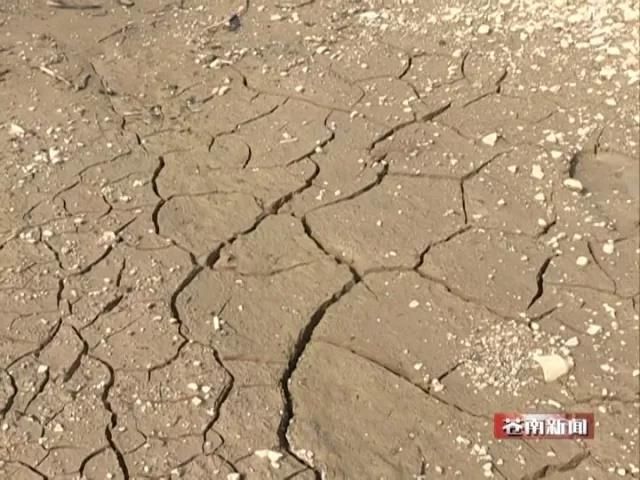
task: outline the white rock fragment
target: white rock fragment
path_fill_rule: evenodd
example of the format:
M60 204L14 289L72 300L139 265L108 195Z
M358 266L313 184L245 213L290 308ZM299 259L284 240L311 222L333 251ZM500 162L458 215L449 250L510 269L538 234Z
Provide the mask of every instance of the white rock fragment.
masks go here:
M583 256L579 256L576 260L576 265L578 265L580 267L584 267L588 265L589 264L589 260L587 257Z
M612 367L607 363L600 365L600 369L605 372L607 372L607 373L612 371Z
M230 89L231 88L227 85L223 85L218 89L217 94L218 96L222 96L226 94Z
M213 320L213 327L215 331L219 331L221 328L221 321L218 315L214 315Z
M575 347L579 345L579 339L575 336L568 339L564 342L564 345L568 347Z
M186 385L189 390L196 391L200 388L199 387L197 383L190 383Z
M583 186L581 182L579 180L572 178L568 178L563 181L563 185L568 189L573 191L580 192L583 190Z
M542 369L545 382L550 383L560 378L565 375L570 371L573 362L569 359L567 359L557 354L553 354L549 355L534 356L533 359Z
M603 244L602 249L602 250L605 254L609 255L613 254L615 250L615 246L612 240L608 240L607 242Z
M518 169L518 166L516 165L511 165L507 167L507 169L508 171L513 174L517 173Z
M48 157L50 162L55 165L56 164L60 163L64 160L63 159L61 155L61 151L56 147L50 147L48 151Z
M64 427L59 423L57 423L54 427L54 432L59 433L63 432L64 431Z
M202 399L199 397L193 397L191 401L192 404L197 407L198 406L202 404Z
M443 391L445 387L444 386L437 378L432 380L431 385L432 390L437 393Z
M491 29L488 25L484 24L482 25L480 25L477 31L479 34L484 35L489 34L491 30Z
M616 69L610 66L605 66L600 70L599 74L601 77L607 80L611 80L616 73L617 73Z
M485 136L481 139L482 143L483 143L489 146L494 146L496 143L498 139L498 134L494 132Z
M590 325L589 325L586 331L588 335L592 336L596 335L602 331L602 326L596 324L592 324Z
M417 300L412 300L409 304L409 308L413 309L417 308L420 304Z
M241 480L241 475L238 473L230 473L226 475L226 480Z
M359 16L359 18L367 22L372 22L379 18L380 13L373 11L368 11L361 13Z
M46 373L48 370L48 366L46 365L39 365L37 369L37 373L42 374Z
M616 313L617 313L615 308L611 306L604 302L603 307L605 311L611 318L615 319L616 317Z
M272 14L270 17L270 21L281 21L283 18L283 16L279 14Z
M111 231L105 231L100 238L99 243L103 245L111 244L115 242L117 238L117 236L115 232Z
M535 163L532 167L531 173L531 177L536 179L541 181L544 177L544 173L540 165L536 164Z
M12 138L23 138L25 134L25 130L23 128L18 125L14 123L12 123L9 127L9 136Z
M272 468L277 469L280 467L279 461L283 456L280 452L265 449L263 450L256 450L254 453L256 456L262 459L268 459L270 462Z

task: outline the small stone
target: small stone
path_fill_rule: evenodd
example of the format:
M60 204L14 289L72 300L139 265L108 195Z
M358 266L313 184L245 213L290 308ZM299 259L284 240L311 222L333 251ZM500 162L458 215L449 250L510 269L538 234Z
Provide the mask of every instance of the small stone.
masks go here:
M602 250L605 254L609 255L613 254L615 250L615 246L613 242L614 241L609 240L602 246Z
M536 164L532 165L531 177L536 179L538 180L542 180L544 178L544 174L540 165Z
M241 475L238 473L231 473L227 474L226 480L241 480Z
M114 243L117 237L116 233L112 231L104 231L100 239L100 244L109 244Z
M59 433L63 432L64 431L64 427L59 423L57 423L54 427L54 432Z
M599 75L603 78L610 81L617 72L616 69L610 66L605 66L600 70Z
M189 390L196 391L200 388L199 387L197 383L190 383L186 385Z
M283 16L279 14L273 14L270 16L270 20L275 22L276 21L281 21L283 18Z
M253 453L260 458L265 458L269 460L272 467L276 469L280 467L279 461L284 455L276 451L268 450L257 450Z
M618 476L625 476L626 474L627 473L625 468L620 467L616 469L616 472Z
M445 387L444 386L438 379L433 379L431 383L431 387L433 391L437 393L443 391Z
M602 326L594 324L592 324L588 326L587 331L586 331L588 335L592 336L596 335L602 331Z
M517 173L518 169L518 166L516 165L511 165L507 167L507 169L508 171L513 174Z
M583 186L581 182L579 180L572 178L568 178L563 181L563 185L570 190L578 192L580 192L583 190Z
M295 91L298 93L300 93L304 92L305 88L303 87L305 86L299 85L295 87Z
M488 25L484 24L482 26L481 24L477 31L480 34L485 35L490 33L491 29Z
M413 309L417 308L420 304L417 300L412 300L409 304L409 308Z
M587 257L583 256L579 256L576 260L576 265L578 265L580 267L584 267L588 265L589 264L589 260Z
M483 137L481 140L484 144L491 146L494 146L496 143L498 138L498 134L494 132Z
M219 87L217 94L218 96L222 96L226 94L230 89L231 88L227 85L226 85Z
M535 200L542 203L543 202L547 201L546 200L545 194L542 192L538 192L534 197Z
M571 370L572 362L557 354L553 354L549 355L542 355L534 357L533 360L541 366L545 382L549 383L554 381L565 375Z
M48 157L50 162L55 165L56 164L61 163L63 159L62 160L61 151L56 147L50 147L48 151Z
M9 136L12 138L23 138L25 134L25 130L21 127L18 125L14 123L12 123L9 128Z
M198 406L202 404L202 399L198 397L193 397L191 401L191 402L194 406Z
M570 347L575 347L579 345L579 340L578 338L574 336L565 341L565 346Z
M39 374L43 374L47 372L48 370L48 366L46 365L39 365L37 369L37 373Z

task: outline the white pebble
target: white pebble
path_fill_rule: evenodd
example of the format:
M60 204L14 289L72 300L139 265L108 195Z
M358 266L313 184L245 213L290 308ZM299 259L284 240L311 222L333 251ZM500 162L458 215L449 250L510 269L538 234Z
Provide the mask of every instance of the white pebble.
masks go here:
M494 146L496 143L498 138L498 134L494 132L483 137L481 141L485 144L490 146Z
M579 256L576 260L576 264L581 267L584 267L588 265L589 261L589 260L587 257L583 256Z
M565 346L570 347L575 347L579 345L579 340L578 338L574 336L565 341Z
M613 241L609 240L602 246L602 251L606 254L610 255L614 253L615 249L615 245L614 245Z
M531 173L531 177L536 179L541 180L544 178L544 173L542 170L541 166L535 163L532 167Z
M572 178L568 178L563 181L563 185L570 190L580 192L583 190L583 186L581 182L579 180Z
M587 334L593 336L601 332L602 331L602 327L599 325L595 324L591 324L587 329Z

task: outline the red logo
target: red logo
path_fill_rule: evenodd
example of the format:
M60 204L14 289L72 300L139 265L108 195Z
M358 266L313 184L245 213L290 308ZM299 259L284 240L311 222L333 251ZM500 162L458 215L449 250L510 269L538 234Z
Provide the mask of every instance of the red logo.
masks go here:
M498 439L536 438L541 439L593 439L595 431L594 415L590 413L551 413L547 414L509 413L495 413L494 418L494 437Z

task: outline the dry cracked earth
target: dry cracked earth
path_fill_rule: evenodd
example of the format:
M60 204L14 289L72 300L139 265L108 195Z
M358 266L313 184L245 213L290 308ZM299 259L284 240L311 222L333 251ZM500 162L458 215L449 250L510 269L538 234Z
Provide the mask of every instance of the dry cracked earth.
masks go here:
M3 0L0 13L0 479L76 479L511 479L515 480L639 478L639 86L638 1L570 0L298 0L240 4L225 0ZM492 435L492 414L498 411L595 412L597 438L586 441L496 441Z

